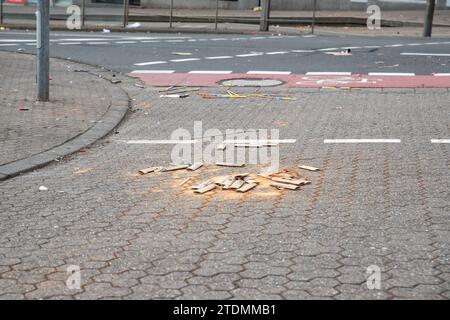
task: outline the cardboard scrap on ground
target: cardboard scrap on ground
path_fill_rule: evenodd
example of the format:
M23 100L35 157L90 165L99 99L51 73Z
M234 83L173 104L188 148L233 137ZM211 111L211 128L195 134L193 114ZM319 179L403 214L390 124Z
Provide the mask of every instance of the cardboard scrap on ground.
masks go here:
M313 171L320 171L320 169L312 166L302 165L300 165L299 168L304 170Z

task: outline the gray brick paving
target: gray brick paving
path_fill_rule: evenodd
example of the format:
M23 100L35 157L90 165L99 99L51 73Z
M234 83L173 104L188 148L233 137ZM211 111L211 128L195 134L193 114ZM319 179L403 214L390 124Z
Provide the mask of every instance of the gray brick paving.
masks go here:
M89 152L76 154L58 163L0 183L0 299L46 298L59 299L325 299L449 299L449 277L449 145L432 145L429 139L449 137L448 91L390 92L359 90L318 92L288 90L298 98L296 102L253 99L239 100L205 100L195 96L184 99L160 99L155 89L134 87L134 82L123 77L123 83L133 100L133 111L118 129L119 133L96 143ZM262 187L246 194L224 192L196 195L178 185L187 175L199 180L235 170L207 166L191 174L183 171L139 176L136 170L153 165L169 164L172 145L127 145L120 141L134 139L169 139L173 130L183 126L191 131L195 120L203 120L203 128L236 128L249 129L279 127L281 138L296 138L297 144L281 146L282 167L293 168L300 163L313 165L324 169L317 173L299 172L313 182L296 193ZM324 138L400 138L403 143L392 145L324 145ZM82 283L80 290L70 290L64 285L67 278L66 266L80 265ZM381 289L368 290L366 268L375 264L381 268ZM259 166L248 166L245 171L258 172ZM47 192L38 192L40 184L49 187Z

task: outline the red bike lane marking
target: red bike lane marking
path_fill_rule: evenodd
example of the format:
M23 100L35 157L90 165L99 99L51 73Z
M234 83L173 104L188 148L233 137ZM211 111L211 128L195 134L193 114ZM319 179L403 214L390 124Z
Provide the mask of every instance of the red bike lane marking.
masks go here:
M299 88L322 88L326 87L345 88L450 88L450 76L408 76L364 75L360 74L350 75L263 75L235 74L204 74L174 73L170 74L164 73L143 73L133 72L130 76L141 79L147 86L176 86L217 87L221 86L221 82L225 80L238 79L247 79L258 80L265 79L280 80L284 82L280 87Z

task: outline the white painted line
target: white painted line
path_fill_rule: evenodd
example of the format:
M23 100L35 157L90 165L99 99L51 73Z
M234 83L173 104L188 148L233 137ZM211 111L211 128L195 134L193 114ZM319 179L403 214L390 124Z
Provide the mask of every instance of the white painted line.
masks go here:
M130 73L134 74L170 74L175 72L175 70L135 70Z
M369 72L368 75L370 76L374 75L372 76L415 76L415 73L391 73L373 72Z
M326 144L330 144L349 143L401 143L401 139L325 139L324 142Z
M392 45L385 45L384 47L390 48L390 47L394 48L395 47L402 47L405 45L403 44L396 44Z
M186 41L190 42L195 42L198 40L196 39L190 39Z
M135 41L117 41L114 43L119 44L133 44L137 42Z
M36 43L27 43L24 45L31 46L36 46Z
M229 59L234 57L231 56L214 56L210 57L206 57L204 58L210 60L223 59Z
M297 139L263 139L246 139L242 140L224 140L223 144L269 144L273 143L274 144L291 144L296 143Z
M159 43L162 41L156 40L147 40L143 41L139 41L142 43Z
M289 75L293 72L287 71L248 71L247 74L262 74L279 75Z
M381 46L372 46L368 45L370 46L364 46L361 48L370 49L374 49L381 48Z
M257 56L261 56L264 54L262 53L250 53L248 54L244 54L236 55L236 57L250 57Z
M16 46L20 44L14 44L16 43L12 44L0 44L0 46Z
M315 50L291 50L291 52L298 53L308 53L315 52Z
M279 51L277 52L267 52L264 54L269 55L276 55L290 53L287 51Z
M230 74L233 72L231 71L223 71L205 70L194 70L187 73L192 74Z
M409 53L405 52L407 53L401 53L401 55L406 56L435 56L450 57L450 54L442 53Z
M214 38L210 40L214 41L223 41L228 39L225 38Z
M450 73L434 73L436 74L432 74L435 76L450 76Z
M450 139L431 139L431 143L436 144L450 144Z
M301 37L305 38L313 38L318 36L315 35L305 35Z
M317 51L335 51L340 49L338 48L325 48L321 49L317 49Z
M144 66L151 65L160 64L164 64L168 62L165 61L154 61L150 62L146 62L133 64L136 66Z
M350 75L353 73L349 72L307 72L306 75Z
M109 44L109 42L87 42L87 44L92 45L102 45Z
M169 60L172 62L182 62L193 61L197 61L201 59L197 58L188 58L186 59L179 59Z
M419 43L409 43L411 44L407 44L407 46L420 46L423 44Z
M174 43L185 42L185 40L165 40L165 42Z
M120 142L125 142L128 144L194 144L200 141L201 140L130 140L126 141L122 141Z
M436 42L428 42L423 44L427 45L439 45L442 43Z
M32 39L26 40L22 39L18 40L20 39L0 39L0 42L25 42L36 41Z
M241 37L237 38L232 38L231 40L235 41L240 40L245 40L248 38L244 38Z
M83 43L79 42L60 42L62 43L58 43L58 45L80 45Z
M265 39L265 37L251 37L250 39L254 40Z

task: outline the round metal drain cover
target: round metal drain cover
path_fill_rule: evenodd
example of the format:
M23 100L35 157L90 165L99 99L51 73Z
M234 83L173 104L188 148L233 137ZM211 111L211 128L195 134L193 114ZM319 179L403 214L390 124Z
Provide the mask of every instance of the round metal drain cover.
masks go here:
M268 79L248 78L242 78L238 79L232 79L224 80L220 82L223 86L238 87L269 87L278 86L284 84L284 81L279 80L275 79Z

